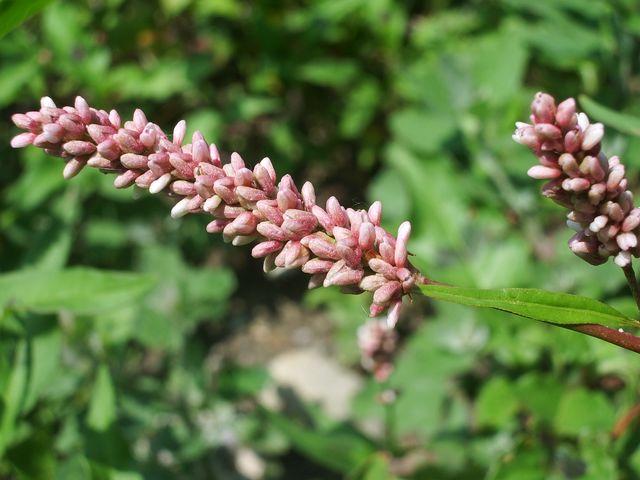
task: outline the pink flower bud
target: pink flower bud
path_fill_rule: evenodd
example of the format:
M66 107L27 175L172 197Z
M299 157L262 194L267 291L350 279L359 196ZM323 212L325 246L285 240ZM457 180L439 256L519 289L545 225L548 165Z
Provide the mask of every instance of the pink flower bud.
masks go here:
M26 130L30 130L35 128L39 124L27 115L18 113L19 114L13 114L11 118L13 122L18 128Z
M540 149L541 142L533 126L518 127L512 136L513 140L518 143L526 146L534 150Z
M238 186L235 191L238 197L244 200L248 204L254 204L261 200L267 199L266 194L261 190L255 188L244 186Z
M621 251L615 256L614 260L615 264L622 268L623 268L630 264L631 262L631 254L627 251Z
M379 244L379 251L382 259L388 263L393 264L395 260L395 247L389 243L385 240L384 242Z
M622 226L622 231L626 232L630 232L636 228L640 225L640 208L634 208L624 220Z
M221 197L217 195L213 195L207 199L204 203L203 208L206 212L211 213L212 213L221 205L222 201Z
M616 202L608 201L605 205L604 209L606 213L610 218L616 222L621 222L624 218L624 211L620 205Z
M582 140L582 133L572 130L565 135L564 140L564 147L567 153L575 153L579 151L581 146Z
M270 222L261 222L257 224L257 231L264 237L272 240L276 240L282 242L289 240L289 239L283 230L279 227Z
M378 258L373 258L368 261L368 265L374 272L379 273L387 278L391 280L396 279L396 275L397 271L396 267L387 262L382 259Z
M47 142L54 144L61 142L64 136L65 132L63 128L57 124L53 123L51 124L47 124L42 126L43 134Z
M530 168L527 173L530 177L537 179L551 179L559 177L563 173L559 169L555 168L548 167L541 165L537 165Z
M304 182L301 192L305 208L310 209L316 204L316 197L314 188L311 182Z
M537 123L534 127L535 132L539 135L544 139L549 140L557 140L562 138L562 133L560 129L554 125L549 123Z
M589 226L589 230L595 233L599 232L600 230L606 226L610 218L606 215L601 215L599 216L598 216L591 222Z
M375 229L373 224L368 222L363 222L360 226L358 236L358 242L363 251L371 250L374 246L375 238Z
M360 265L362 257L362 252L360 248L356 246L354 247L350 247L346 245L338 243L336 246L336 249L341 258L345 260L347 264L351 267L355 267Z
M245 167L243 167L235 170L234 179L234 184L237 186L252 186L254 182L253 172Z
M584 132L584 136L582 142L582 149L586 151L590 150L600 143L603 137L604 133L604 127L602 123L596 123L588 126Z
M151 194L155 194L165 189L170 182L172 178L169 173L166 173L161 176L152 182L149 186L149 191Z
M579 192L587 190L590 188L591 184L589 180L584 178L566 178L562 183L562 188L568 191Z
M241 156L237 152L233 152L230 159L231 165L235 171L242 169L246 167L245 163Z
M637 246L638 242L638 239L636 235L630 232L621 233L616 236L616 241L619 247L623 250L628 250Z
M348 219L345 211L336 198L333 196L327 200L326 207L326 211L330 217L333 224L342 227L346 227L348 224Z
M379 226L381 221L382 211L382 205L380 201L376 201L368 208L368 215L371 222L374 226Z
M142 154L144 150L144 146L125 129L120 129L117 134L112 137L116 142L123 152L129 152Z
M359 285L361 289L372 292L376 290L389 281L387 278L379 274L369 275L364 277L361 281Z
M275 260L275 264L280 267L287 268L298 268L305 264L309 259L309 251L298 241L288 241L285 245L280 253Z
M196 193L196 189L192 183L184 180L177 180L170 184L170 190L178 195L183 196L194 196Z
M17 135L11 139L11 147L16 148L22 148L32 144L36 136L34 133L26 132Z
M576 103L573 98L569 98L558 105L555 117L555 120L558 126L566 130L573 128L577 122L576 111Z
M334 264L327 274L323 285L326 287L333 285L342 286L359 284L364 272L360 269L353 269L346 265L345 260L340 260Z
M121 152L119 146L112 137L105 140L97 145L96 150L101 156L110 160L116 160L120 158Z
M187 125L185 120L180 120L174 128L173 133L173 143L176 145L182 145L186 132Z
M283 222L284 218L281 211L277 207L277 203L272 200L261 200L256 203L256 207L261 214L269 221L274 224L280 226Z
M298 198L293 191L289 190L280 190L277 194L277 200L278 208L283 212L289 209L293 209L297 208L298 204Z
M556 112L555 102L553 97L543 92L537 92L531 105L531 110L537 124L538 123L553 123Z
M398 321L399 320L402 303L402 299L392 303L391 307L389 309L387 316L387 327L390 329L394 328Z
M63 177L68 180L74 177L83 169L86 164L86 159L72 158L66 164L63 170Z
M232 205L237 203L237 197L232 189L234 185L233 179L229 177L224 177L215 181L213 189L216 194L227 204Z
M411 231L411 223L405 220L400 226L398 230L397 241L395 247L394 257L395 265L400 268L404 267L407 263L407 246Z
M235 233L232 234L239 235L251 235L256 231L257 221L256 217L250 212L244 212L235 218L227 227Z
M321 258L336 260L342 259L341 258L334 243L331 243L330 241L315 237L308 244L308 248L317 256Z
M70 141L63 144L63 149L68 153L73 156L78 156L89 155L96 151L96 146L89 142L74 140L75 141Z
M131 169L146 169L148 161L148 157L141 155L130 153L125 153L120 157L120 161L122 165L126 168Z
M588 195L589 202L593 205L599 205L602 201L606 193L606 183L598 183L592 185L589 190Z
M401 286L399 282L395 281L389 281L382 286L374 292L373 302L378 304L385 305L393 298L400 294L401 290Z
M314 205L311 210L314 215L324 230L328 231L332 231L334 225L328 213L318 205Z
M302 267L302 271L309 274L326 273L333 267L334 261L315 258L306 262Z
M617 163L619 164L614 164L612 168L610 169L608 178L606 183L608 192L614 192L618 187L625 175L625 169L623 164Z
M206 231L209 233L221 233L224 229L230 222L229 220L225 219L216 219L208 224L206 227Z
M279 252L282 248L284 244L281 242L273 240L270 240L259 243L253 247L251 255L255 258L261 258L266 256L272 253Z
M253 175L258 183L262 189L267 195L271 195L275 189L275 184L269 173L265 167L261 163L254 166Z
M86 164L91 167L101 169L113 169L118 167L115 161L109 160L101 156L100 154L96 153L88 159Z

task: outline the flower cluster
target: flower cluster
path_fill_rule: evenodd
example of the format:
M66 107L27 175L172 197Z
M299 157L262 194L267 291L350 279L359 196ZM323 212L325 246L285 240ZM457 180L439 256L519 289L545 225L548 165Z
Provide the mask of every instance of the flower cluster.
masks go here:
M549 180L543 187L543 194L557 203L570 209L567 224L577 232L569 241L569 247L577 255L593 265L603 264L612 255L617 266L624 267L630 264L632 256L639 257L638 237L640 233L640 208L634 208L632 193L628 190L624 166L616 155L609 158L600 150L605 127L600 123L591 123L585 113L577 113L575 100L571 97L557 105L553 97L544 93L537 93L531 105L531 124L517 122L513 140L530 148L541 163L529 169L528 175L534 178Z
M49 97L43 97L40 110L12 116L13 123L27 131L12 138L11 145L15 148L33 145L52 155L62 157L66 163L63 173L65 178L71 179L86 166L117 174L114 182L115 188L124 188L134 184L153 193L166 192L180 199L170 212L173 217L204 211L215 217L206 227L209 233L221 232L225 240L237 246L257 241L251 252L253 257L264 258L264 271L280 268L298 268L311 275L309 287L338 285L357 293L364 291L374 292L369 315L376 316L388 311L387 322L393 326L398 319L402 300L423 277L408 262L407 244L411 229L409 221L401 224L396 238L380 226L382 207L380 202L373 203L367 211L344 208L335 197L328 198L324 208L317 204L313 185L307 181L299 190L290 175L286 175L278 182L272 162L266 157L250 170L237 152L232 154L229 163L223 163L215 145L207 143L200 132L193 133L192 142L185 144L186 123L182 121L175 126L171 140L157 125L148 121L142 110L136 110L131 121L122 122L118 112L92 109L83 98L77 97L73 106L57 107Z
M375 319L371 319L358 328L358 345L360 350L362 367L373 373L375 379L379 382L383 382L389 377L393 370L393 359L398 346L398 335L396 331L390 327L386 322Z

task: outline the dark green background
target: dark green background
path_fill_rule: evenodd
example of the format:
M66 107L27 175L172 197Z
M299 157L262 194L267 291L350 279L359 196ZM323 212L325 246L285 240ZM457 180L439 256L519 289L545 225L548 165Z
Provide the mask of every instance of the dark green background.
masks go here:
M562 209L540 197L537 184L525 175L536 159L510 139L515 120L525 120L533 93L542 89L562 98L584 94L613 110L640 114L638 68L640 8L635 0L512 0L462 1L322 0L318 1L140 0L31 2L47 8L0 39L0 107L2 111L0 188L0 270L0 297L5 309L0 321L0 477L51 479L242 479L236 463L243 451L258 455L266 478L275 479L635 479L640 478L637 422L612 439L613 424L638 402L638 356L575 333L501 314L416 299L404 312L396 371L387 386L398 390L398 401L385 409L378 400L379 387L359 368L355 329L365 321L366 297L348 297L330 289L305 293L306 278L300 273L267 279L247 247L233 248L205 232L206 216L169 219L170 200L131 190L115 191L110 177L88 170L70 182L62 181L62 163L34 149L10 150L11 113L36 109L41 96L50 95L62 106L82 94L95 108L116 108L128 119L137 106L167 131L183 117L228 155L238 150L250 165L269 155L279 174L291 173L299 184L311 179L322 199L336 194L345 205L365 206L375 199L383 201L385 226L392 231L407 218L415 225L410 246L416 265L436 280L473 287L536 287L593 296L634 314L621 272L611 264L594 268L569 253ZM268 363L291 348L317 349L363 384L343 420L336 420L293 390L282 389L285 411L271 411L260 392L274 387ZM623 157L632 187L638 184L640 142L619 123L605 135L604 150ZM0 1L0 33L21 20L27 2ZM329 396L337 383L325 381Z

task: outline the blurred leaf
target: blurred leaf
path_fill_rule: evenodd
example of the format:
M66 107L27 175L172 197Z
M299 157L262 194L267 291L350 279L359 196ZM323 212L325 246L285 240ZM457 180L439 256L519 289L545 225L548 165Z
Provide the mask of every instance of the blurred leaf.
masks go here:
M450 193L454 191L461 192L459 180L455 173L454 167L450 163L427 161L423 161L397 144L392 144L387 153L388 163L399 172L412 194L416 220L415 231L421 230L426 233L438 246L449 249L462 250L465 242L463 232L466 222L466 213L462 195L454 196Z
M3 0L0 3L0 38L21 24L29 18L45 8L53 0L31 0L27 1L21 0Z
M378 108L382 93L380 88L376 82L370 81L364 81L355 88L348 97L340 125L341 134L348 138L353 138L360 134L369 124Z
M580 106L591 116L597 120L621 132L632 135L640 136L640 118L630 115L618 112L602 105L585 95L579 95Z
M454 118L442 112L431 112L420 109L412 108L408 108L394 113L390 120L390 127L393 134L400 143L415 150L420 153L432 153L440 150L443 143L451 137L456 129L456 123Z
M512 288L489 290L431 285L421 285L420 289L425 295L436 299L475 307L492 308L509 312L523 317L560 325L595 324L611 327L639 327L638 322L627 317L606 304L593 299L564 293L550 292L538 289Z
M302 427L295 422L275 412L268 412L268 417L272 423L284 433L292 443L293 447L319 463L333 470L344 473L349 473L359 467L374 451L373 445L364 437L349 428L338 428L328 431L318 431L311 428Z
M98 432L103 432L109 429L116 418L116 404L115 391L108 365L102 363L98 369L96 379L93 388L86 421L88 426L92 429Z
M79 314L87 314L98 313L105 309L117 308L134 301L152 288L155 283L153 277L139 274L104 271L86 268L71 268L66 270L55 271L24 270L0 275L0 306L42 313L52 313L64 310Z
M317 58L312 61L298 67L298 76L300 80L321 86L334 87L344 87L355 78L358 72L358 68L356 63L348 60L326 59L319 59Z
M512 421L516 412L518 405L517 399L513 391L511 384L503 377L493 377L489 382L484 385L476 401L475 408L475 417L477 422L480 427L504 428Z
M565 435L578 435L586 433L609 432L613 427L615 420L615 413L611 405L602 393L583 389L577 389L568 392L561 398L553 424L558 433Z

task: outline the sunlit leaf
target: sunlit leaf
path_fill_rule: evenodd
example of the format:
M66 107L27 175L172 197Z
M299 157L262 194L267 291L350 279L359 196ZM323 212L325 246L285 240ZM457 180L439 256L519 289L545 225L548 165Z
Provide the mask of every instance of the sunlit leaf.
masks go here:
M477 307L492 308L509 312L524 317L560 325L597 324L609 327L639 327L640 323L625 316L613 308L599 301L589 298L564 293L550 292L538 289L518 288L508 288L489 290L431 285L420 286L421 291L426 295L435 299Z

